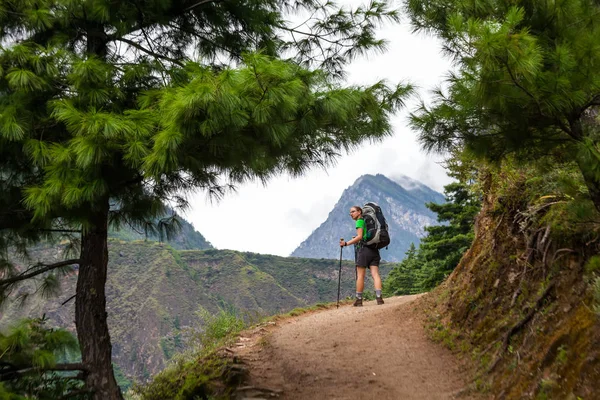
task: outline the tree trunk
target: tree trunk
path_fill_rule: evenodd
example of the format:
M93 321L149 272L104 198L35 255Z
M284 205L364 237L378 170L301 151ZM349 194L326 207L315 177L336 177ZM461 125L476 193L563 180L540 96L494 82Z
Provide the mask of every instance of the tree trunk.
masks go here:
M90 220L91 226L82 234L81 253L76 295L75 316L76 327L82 355L82 362L88 371L85 381L87 388L92 391L94 400L123 400L122 396L113 374L111 354L112 350L107 322L105 287L107 275L108 256L107 241L107 227L109 206L107 199L101 210L94 213Z

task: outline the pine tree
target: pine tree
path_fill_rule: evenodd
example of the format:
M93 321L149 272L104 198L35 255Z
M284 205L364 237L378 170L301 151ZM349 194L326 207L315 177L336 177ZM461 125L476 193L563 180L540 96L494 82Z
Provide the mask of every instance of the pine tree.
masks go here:
M457 68L446 83L447 89L437 91L437 99L431 107L423 105L413 116L413 126L420 130L422 142L427 149L443 150L457 146L465 146L477 154L493 160L499 160L511 153L521 160L527 161L551 154L558 160L573 160L578 166L595 207L600 211L600 140L597 115L600 98L600 7L595 0L569 0L554 2L537 0L517 1L474 1L435 0L427 2L408 0L408 10L415 29L432 32L442 39L447 53L455 60Z
M450 176L458 180L444 187L446 202L441 204L429 203L425 206L437 213L438 225L425 227L426 235L421 241L418 248L412 245L401 263L393 268L384 283L384 292L388 295L400 295L420 293L430 290L442 282L456 267L466 250L470 247L474 237L474 222L481 206L481 201L479 193L474 184L474 178L476 171L473 161L467 152L454 151L451 159L447 165Z
M341 80L346 62L367 51L384 49L385 43L374 36L375 27L383 20L397 21L397 13L380 1L355 10L337 9L334 4L309 0L173 1L165 0L112 1L106 0L0 0L0 187L3 191L0 224L4 260L8 245L24 246L46 235L70 235L81 242L79 257L50 264L37 264L21 272L4 261L0 290L2 297L8 296L18 283L26 279L44 277L46 284L53 282L53 272L77 265L79 272L75 299L76 323L86 387L95 399L121 399L112 369L110 338L106 321L105 290L108 257L107 228L128 224L167 234L173 226L174 217L151 222L165 213L165 200L185 207L185 191L201 188L221 197L227 187L250 179L265 180L284 171L299 176L312 166L328 166L340 152L354 148L366 139L377 140L391 133L389 118L412 89L408 86L389 87L382 82L368 87L344 87ZM291 24L283 10L304 12L310 17L304 24Z
M30 398L51 400L61 398L67 393L70 399L83 399L87 398L80 381L73 372L61 372L77 366L79 364L59 364L57 360L72 358L71 354L77 354L78 348L76 339L72 334L63 329L54 329L46 326L47 320L42 318L24 320L9 328L8 334L0 334L0 399L23 399ZM24 396L15 396L16 392Z
M427 207L437 213L437 221L441 224L425 228L427 234L421 242L418 253L421 267L415 277L420 291L427 291L433 288L443 281L456 267L466 250L470 247L474 237L474 221L481 207L480 200L476 194L472 193L468 186L460 182L454 182L444 187L444 192L446 196L446 202L442 204L428 203Z
M392 269L386 278L383 283L383 292L385 296L391 296L406 295L418 293L418 286L416 283L416 275L420 267L417 250L413 242L406 253L406 257L396 266Z

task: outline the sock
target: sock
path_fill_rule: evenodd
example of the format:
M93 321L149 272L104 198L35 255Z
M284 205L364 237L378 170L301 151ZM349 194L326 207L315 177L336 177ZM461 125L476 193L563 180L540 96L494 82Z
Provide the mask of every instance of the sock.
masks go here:
M381 290L376 290L376 297L381 298Z
M362 292L356 292L356 298L358 299L362 299Z

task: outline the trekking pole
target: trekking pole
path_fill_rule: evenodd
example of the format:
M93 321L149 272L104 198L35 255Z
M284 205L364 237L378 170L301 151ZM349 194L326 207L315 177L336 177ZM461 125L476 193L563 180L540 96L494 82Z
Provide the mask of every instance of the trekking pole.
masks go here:
M339 265L338 284L338 289L337 304L336 308L339 308L340 292L341 284L342 256L342 252L343 248L344 247L340 246L340 261ZM343 238L341 238L340 241L343 241Z

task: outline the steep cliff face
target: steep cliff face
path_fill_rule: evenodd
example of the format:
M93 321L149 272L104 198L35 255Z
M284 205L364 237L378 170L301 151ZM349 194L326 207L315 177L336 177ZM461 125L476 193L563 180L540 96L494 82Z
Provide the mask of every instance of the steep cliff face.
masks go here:
M353 185L345 190L328 217L291 255L296 257L319 258L327 258L334 259L339 257L339 248L337 244L340 238L351 239L356 233L351 219L347 213L352 205L361 205L372 200L381 206L389 226L392 241L387 249L381 251L382 258L388 261L398 261L402 260L411 243L418 244L423 235L425 227L436 223L436 215L424 205L428 202L444 203L444 196L436 192L424 185L407 177L402 177L402 186L382 175L363 175ZM345 249L343 259L354 260L354 254L351 249Z
M553 232L552 223L545 214L557 197L548 195L535 205L523 202L522 193L526 184L526 177L522 176L509 184L502 195L498 195L498 183L503 178L487 176L483 207L476 223L476 238L456 269L442 285L423 299L427 307L433 336L448 343L460 342L460 348L471 356L479 364L480 376L475 385L480 389L487 390L499 399L588 399L599 398L600 387L600 318L593 294L597 272L590 266L598 261L593 258L600 250L597 239L584 242Z

